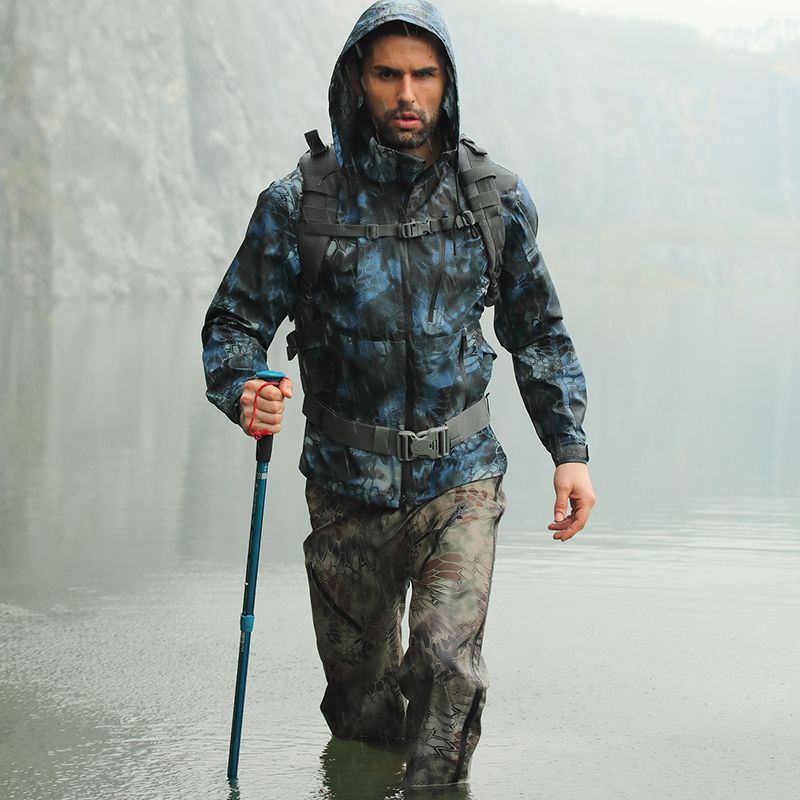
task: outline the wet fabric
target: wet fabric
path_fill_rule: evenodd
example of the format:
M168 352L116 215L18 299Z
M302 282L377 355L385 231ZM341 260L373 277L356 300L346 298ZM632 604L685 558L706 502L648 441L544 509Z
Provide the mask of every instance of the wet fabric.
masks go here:
M331 238L310 303L312 319L303 327L301 373L304 391L339 416L365 424L416 431L438 427L486 395L495 356L480 327L489 283L486 246L478 230L468 227L405 239ZM394 224L459 216L468 209L457 177L458 97L454 57L445 25L430 3L377 2L358 21L335 67L329 93L331 122L338 158L346 177L339 199L339 222L356 224ZM495 326L500 343L511 352L522 397L539 436L556 463L588 460L583 424L586 381L563 322L560 304L536 240L538 217L531 198L519 177L498 166L497 177L506 234ZM267 366L267 352L283 319L297 316L301 272L297 244L303 189L299 168L262 193L243 243L209 309L203 334L208 397L238 423L239 400L245 382ZM445 149L435 164L383 146L375 139L347 77L347 52L376 26L392 19L411 21L440 38L453 71L439 123ZM446 457L402 463L398 458L366 452L335 442L308 423L299 467L306 477L339 494L365 502L397 508L421 503L462 484L504 474L508 462L490 427L454 448Z
M506 506L500 478L463 485L411 510L392 510L348 499L308 482L306 492L312 529L304 545L317 644L328 684L320 707L335 737L373 741L407 741L406 785L454 784L467 779L471 758L481 733L481 716L489 680L481 651L494 559L497 526ZM409 585L411 589L408 617L410 636L405 654L401 642L401 623Z

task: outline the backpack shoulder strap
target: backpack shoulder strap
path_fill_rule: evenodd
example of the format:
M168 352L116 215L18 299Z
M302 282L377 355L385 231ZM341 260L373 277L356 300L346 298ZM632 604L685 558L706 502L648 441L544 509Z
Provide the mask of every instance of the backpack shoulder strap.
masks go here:
M323 143L315 129L305 134L309 149L301 158L299 163L303 180L303 192L298 243L298 253L301 270L301 302L307 300L316 285L330 237L335 234L373 237L418 235L417 231L404 231L405 226L365 226L343 225L337 221L342 173L334 148ZM470 212L484 240L489 261L489 286L486 297L487 306L497 302L499 292L499 280L505 241L505 228L497 182L497 171L486 151L469 139L462 137L458 152L458 172ZM442 221L427 221L424 226L414 223L422 233L443 229Z
M469 209L473 214L484 241L489 261L489 286L486 296L486 305L494 305L499 298L499 283L505 240L505 225L502 212L500 195L497 186L497 171L486 151L467 138L462 136L458 152L458 171Z
M324 145L316 130L304 134L310 149L301 157L299 164L303 180L303 190L298 245L298 254L300 262L303 291L309 291L315 287L330 236L308 232L309 223L321 223L336 224L339 204L340 168L334 147Z

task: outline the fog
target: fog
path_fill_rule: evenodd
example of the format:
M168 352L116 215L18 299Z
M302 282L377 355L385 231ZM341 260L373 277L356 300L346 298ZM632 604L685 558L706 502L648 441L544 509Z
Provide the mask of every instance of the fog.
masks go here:
M290 5L248 0L157 3L145 0L124 6L6 0L0 12L0 104L9 111L0 118L3 193L0 200L0 284L6 292L63 297L208 296L239 242L256 196L270 181L291 171L304 147L303 132L316 127L329 139L326 93L332 65L362 3L327 0ZM454 39L462 92L463 131L484 146L496 161L521 174L540 209L542 247L553 271L584 283L683 286L796 286L800 245L800 39L790 40L763 54L714 44L686 26L583 15L548 4L442 2Z
M666 22L693 27L706 35L738 29L742 34L757 35L766 29L793 30L800 19L796 3L791 0L767 0L755 4L747 0L673 0L667 3L662 0L549 0L556 6L588 14L639 19L654 22ZM519 2L541 2L541 0L515 0Z

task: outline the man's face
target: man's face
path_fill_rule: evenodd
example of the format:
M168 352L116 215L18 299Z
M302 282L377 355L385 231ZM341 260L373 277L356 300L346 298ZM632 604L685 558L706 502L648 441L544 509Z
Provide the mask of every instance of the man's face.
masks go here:
M441 147L436 130L447 78L435 47L428 39L410 36L385 36L375 41L370 54L365 59L360 77L355 69L351 70L351 80L356 93L363 96L381 143L395 149L408 152L425 159L430 164L439 154Z

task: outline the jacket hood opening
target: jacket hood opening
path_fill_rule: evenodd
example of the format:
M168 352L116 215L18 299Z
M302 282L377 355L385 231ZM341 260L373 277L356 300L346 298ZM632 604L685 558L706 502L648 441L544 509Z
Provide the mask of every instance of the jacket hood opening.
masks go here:
M362 100L352 87L348 70L351 61L360 61L358 45L379 28L391 22L407 23L434 36L441 45L448 77L437 129L441 139L443 153L456 150L459 138L459 114L457 76L449 31L439 11L431 4L422 0L379 0L364 12L355 25L335 65L329 89L329 110L334 144L339 161L343 166L358 165L372 172L384 162L397 162L405 155L412 160L416 158L381 145L374 136L372 123ZM397 169L390 169L393 176Z

